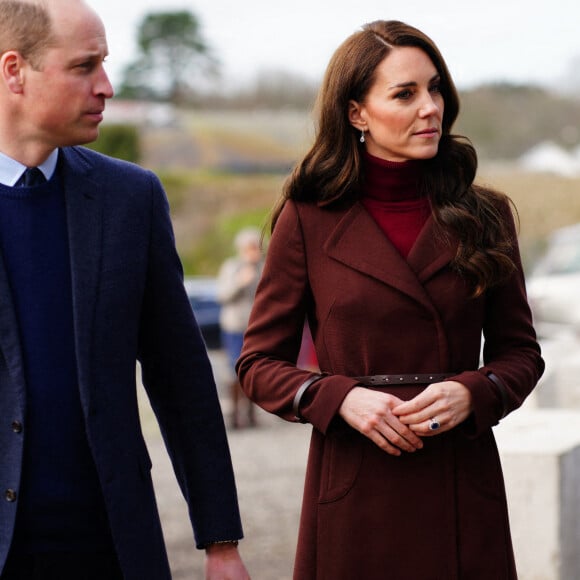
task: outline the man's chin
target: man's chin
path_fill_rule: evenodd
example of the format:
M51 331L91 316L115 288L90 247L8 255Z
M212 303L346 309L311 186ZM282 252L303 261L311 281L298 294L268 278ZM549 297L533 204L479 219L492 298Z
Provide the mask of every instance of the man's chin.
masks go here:
M76 135L66 142L61 144L61 146L65 146L86 145L93 143L98 140L99 134L99 130L100 129L96 128L89 131L85 131L77 135Z

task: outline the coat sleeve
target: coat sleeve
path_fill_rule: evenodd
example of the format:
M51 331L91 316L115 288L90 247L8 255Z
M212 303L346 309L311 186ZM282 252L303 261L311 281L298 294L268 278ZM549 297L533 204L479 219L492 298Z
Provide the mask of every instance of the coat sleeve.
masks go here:
M483 334L484 338L483 365L478 371L465 372L454 378L468 387L471 391L474 409L473 420L467 423L467 430L470 435L476 435L495 425L506 415L520 406L531 392L544 372L544 364L532 321L532 315L527 299L524 274L517 241L517 234L512 214L507 204L503 207L504 219L508 220L512 242L512 259L517 268L506 282L488 290L486 295Z
M211 366L203 340L184 289L181 265L175 247L167 200L160 184L155 176L151 174L152 185L151 202L151 231L149 243L149 262L140 325L139 358L142 368L143 382L155 413L180 486L188 505L197 544L200 548L213 541L240 539L242 532L233 472L225 428Z
M295 203L287 202L277 222L270 242L262 276L256 294L248 328L245 334L242 352L237 364L238 375L243 389L250 398L266 410L290 421L298 421L293 402L301 386L314 377L313 373L297 368L296 363L300 348L304 322L312 304L312 298L308 281L307 258L298 210ZM353 379L339 375L324 376L312 384L301 399L299 411L301 420L310 422L314 427L324 433L337 413L344 397L357 383Z

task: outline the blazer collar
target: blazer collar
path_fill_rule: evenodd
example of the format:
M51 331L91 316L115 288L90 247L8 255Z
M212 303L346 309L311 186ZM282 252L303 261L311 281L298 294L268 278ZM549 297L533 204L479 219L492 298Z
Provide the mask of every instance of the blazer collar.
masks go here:
M356 203L345 212L328 237L324 247L325 252L331 257L390 286L394 287L425 305L432 305L424 286L425 282L453 259L457 248L457 241L453 238L446 240L437 234L433 218L429 217L418 237L407 259L403 258L361 203Z
M102 251L102 197L101 192L102 186L89 159L74 148L66 148L63 152L60 168L64 190L68 225L76 348L79 371L79 379L81 386L87 384L89 365L91 358L91 340L93 329Z

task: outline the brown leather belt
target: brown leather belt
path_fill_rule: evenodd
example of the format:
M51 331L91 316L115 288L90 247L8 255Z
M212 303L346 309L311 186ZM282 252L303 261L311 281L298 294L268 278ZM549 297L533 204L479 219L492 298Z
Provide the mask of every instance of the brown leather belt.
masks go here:
M366 386L372 386L376 387L385 386L393 386L397 385L401 386L414 385L427 385L432 383L441 382L454 376L458 373L424 373L420 374L398 374L378 375L354 377L354 379Z

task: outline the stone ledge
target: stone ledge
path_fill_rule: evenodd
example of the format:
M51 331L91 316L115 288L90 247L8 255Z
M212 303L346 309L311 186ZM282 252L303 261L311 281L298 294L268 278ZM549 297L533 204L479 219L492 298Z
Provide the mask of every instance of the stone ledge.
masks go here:
M505 480L514 548L520 580L567 580L580 577L580 485L580 411L553 409L528 409L524 408L507 417L494 429L501 457Z

